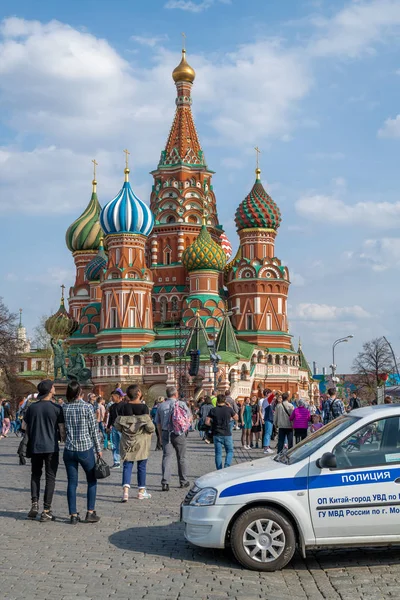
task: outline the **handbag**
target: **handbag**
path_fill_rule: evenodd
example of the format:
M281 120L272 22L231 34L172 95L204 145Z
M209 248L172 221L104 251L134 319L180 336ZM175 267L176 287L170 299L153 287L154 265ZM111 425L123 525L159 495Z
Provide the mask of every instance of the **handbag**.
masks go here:
M108 464L104 461L102 457L97 457L96 463L95 466L95 475L96 479L102 479L106 478L110 476L110 468Z

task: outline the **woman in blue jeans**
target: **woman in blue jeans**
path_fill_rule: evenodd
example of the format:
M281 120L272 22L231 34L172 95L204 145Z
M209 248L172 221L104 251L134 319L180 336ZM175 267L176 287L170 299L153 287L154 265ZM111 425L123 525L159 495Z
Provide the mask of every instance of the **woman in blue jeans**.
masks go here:
M123 464L122 484L123 490L122 502L128 502L134 461L137 463L138 497L139 500L149 500L151 496L146 489L146 476L147 460L150 453L152 433L155 431L155 426L151 419L149 409L143 401L142 393L138 385L130 385L126 391L127 401L122 405L114 425L115 429L121 433L120 453Z
M76 494L78 482L78 467L81 466L85 472L87 481L87 513L84 523L95 523L100 520L95 511L95 507L97 487L97 481L95 475L95 453L98 457L102 456L98 425L91 405L82 400L80 385L75 381L71 381L68 385L66 393L67 402L63 406L66 436L65 447L63 457L66 469L68 482L67 491L68 504L71 524L77 524L80 520L76 502Z

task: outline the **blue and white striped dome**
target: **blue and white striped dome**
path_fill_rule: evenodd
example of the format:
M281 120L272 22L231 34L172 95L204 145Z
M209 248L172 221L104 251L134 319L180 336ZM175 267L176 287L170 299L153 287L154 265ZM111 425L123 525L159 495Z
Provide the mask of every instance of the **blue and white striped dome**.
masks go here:
M154 223L154 219L150 208L133 193L125 171L126 180L117 196L103 207L100 216L100 223L103 230L106 235L122 233L134 233L148 236L152 230Z

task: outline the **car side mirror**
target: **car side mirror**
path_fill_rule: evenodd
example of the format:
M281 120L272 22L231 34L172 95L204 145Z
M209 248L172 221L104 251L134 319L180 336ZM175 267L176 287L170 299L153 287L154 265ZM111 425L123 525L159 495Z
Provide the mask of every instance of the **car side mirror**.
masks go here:
M327 452L322 455L316 462L316 466L320 469L332 469L337 468L337 462L336 457L333 453L329 452Z

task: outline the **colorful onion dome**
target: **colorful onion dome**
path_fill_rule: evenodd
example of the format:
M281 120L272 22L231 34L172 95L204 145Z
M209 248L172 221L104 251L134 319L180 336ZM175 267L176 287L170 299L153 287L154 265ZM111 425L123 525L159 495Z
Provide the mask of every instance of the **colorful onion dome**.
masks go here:
M177 67L173 71L172 76L175 83L182 82L186 82L193 83L196 75L194 69L187 63L186 56L186 50L182 48L182 57L181 61Z
M87 281L99 281L100 277L101 270L106 268L107 262L107 256L104 250L103 239L101 239L100 244L97 255L90 261L86 267L85 272L85 277Z
M210 270L223 271L226 264L226 256L224 251L218 243L213 240L204 222L197 239L183 252L182 259L182 263L188 271L203 270Z
M97 250L99 246L100 240L103 234L100 226L99 217L101 209L97 196L96 189L97 182L93 179L93 189L90 201L84 212L72 224L68 229L66 233L66 243L68 248L71 252L80 251L86 251Z
M226 256L226 259L229 260L232 254L232 246L228 238L225 233L222 233L220 237L220 241L221 247L224 251Z
M62 295L60 306L57 312L46 320L45 324L45 328L48 334L54 339L64 339L70 336L78 329L79 325L67 311L64 302L64 298Z
M279 209L273 200L265 190L261 182L260 175L261 171L257 167L256 172L256 180L251 191L241 203L236 211L235 220L238 231L250 228L257 228L278 229L281 223L281 214Z
M152 230L154 223L154 218L148 205L139 199L134 193L129 182L129 167L125 168L125 181L117 196L103 207L100 216L101 227L106 235L125 233L139 234L148 236Z

